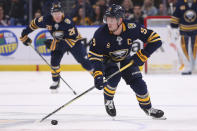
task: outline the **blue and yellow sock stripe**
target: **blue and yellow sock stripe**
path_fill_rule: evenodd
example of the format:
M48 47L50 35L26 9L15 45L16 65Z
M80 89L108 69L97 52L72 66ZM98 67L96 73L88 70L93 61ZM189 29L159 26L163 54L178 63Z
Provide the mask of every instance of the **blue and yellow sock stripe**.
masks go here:
M61 70L60 66L52 66L53 69L51 71L52 77L59 77L59 75L61 71Z
M139 103L139 104L143 106L143 105L147 105L151 104L149 93L144 94L146 95L142 95L136 94L136 97Z
M112 87L108 85L104 87L104 93L108 98L113 99L114 96L116 91L116 87Z

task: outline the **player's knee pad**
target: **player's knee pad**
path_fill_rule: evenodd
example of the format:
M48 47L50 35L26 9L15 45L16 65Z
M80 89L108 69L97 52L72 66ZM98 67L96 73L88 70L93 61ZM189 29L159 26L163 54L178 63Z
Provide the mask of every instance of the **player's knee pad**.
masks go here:
M122 75L118 74L116 75L110 79L108 80L108 84L113 87L117 87L119 82L120 82L121 78L121 76Z
M112 100L114 96L116 91L116 87L113 87L108 85L104 87L104 98L108 100Z
M60 77L59 75L61 70L60 67L61 66L52 66L52 68L51 72L53 81L59 81Z
M136 72L126 72L122 73L122 76L125 81L127 85L131 85L133 83L134 79L141 79L142 77L142 75L140 71L138 70L134 71Z
M107 78L114 73L119 70L118 66L115 64L109 64L111 65L107 65L105 68L105 71L104 76ZM108 80L108 84L113 87L117 87L118 83L119 83L121 78L121 74L119 72L118 74L114 76L110 79Z
M139 78L132 79L129 83L130 87L133 89L136 94L143 95L147 93L148 91L147 90L147 86L145 82L142 78L143 77L137 77Z

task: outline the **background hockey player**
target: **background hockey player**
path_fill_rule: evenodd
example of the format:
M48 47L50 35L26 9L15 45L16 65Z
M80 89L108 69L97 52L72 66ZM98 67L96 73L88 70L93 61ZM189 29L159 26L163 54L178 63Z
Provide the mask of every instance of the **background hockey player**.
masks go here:
M42 16L39 18L35 18L30 24L30 25L25 28L22 32L21 41L27 46L32 42L30 38L29 39L28 34L35 30L39 28L47 28L53 37L55 39L51 40L51 39L45 41L46 47L50 49L51 51L51 64L53 69L52 71L52 75L53 83L50 87L50 89L57 89L59 86L60 79L59 75L60 71L60 63L63 56L66 51L69 51L74 57L86 70L91 71L92 67L90 62L87 58L87 55L86 48L82 45L80 40L82 39L81 35L79 33L70 18L64 16L64 13L62 9L61 4L59 1L54 1L52 5L51 12L51 14L46 16Z
M192 74L192 70L194 70L195 66L196 57L197 49L197 1L195 0L179 0L177 3L175 11L171 19L171 27L174 28L174 32L177 32L179 26L181 38L181 46L183 54L184 66L184 70L182 73L183 75L187 75ZM174 38L175 37L177 37L176 34L178 33L172 33L175 34Z
M155 32L151 30L147 29L140 25L136 23L128 23L127 21L123 21L124 11L121 6L113 4L107 10L104 16L104 21L106 24L102 26L95 32L94 37L91 44L89 53L88 55L91 62L93 63L95 71L94 72L94 77L95 87L101 90L104 88L104 99L105 107L107 112L111 117L116 116L116 111L113 99L116 91L116 88L121 78L122 77L126 82L133 90L136 94L137 99L142 110L148 115L156 118L160 118L164 115L164 111L152 108L151 102L148 90L145 82L142 78L142 75L139 69L139 66L142 66L144 63L153 52L161 46L161 40L159 35ZM133 41L139 39L148 44L144 49L140 50L132 56L129 55L130 53ZM107 77L120 69L117 64L121 65L120 68L126 65L133 60L134 64L119 74L113 77L113 78L106 82L102 78Z

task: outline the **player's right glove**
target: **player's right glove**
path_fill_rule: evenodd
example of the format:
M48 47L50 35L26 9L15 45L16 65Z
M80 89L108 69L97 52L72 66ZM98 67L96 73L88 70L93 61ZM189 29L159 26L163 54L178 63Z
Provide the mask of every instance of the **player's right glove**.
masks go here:
M137 54L134 54L131 58L133 61L134 59L134 64L138 66L141 66L147 61L148 57L143 53L142 52L144 51L140 50L135 53Z
M21 35L20 39L25 46L29 46L32 42L32 40L26 35L22 36Z
M95 86L98 90L102 90L107 84L104 80L103 73L100 71L95 71L94 74L94 82Z

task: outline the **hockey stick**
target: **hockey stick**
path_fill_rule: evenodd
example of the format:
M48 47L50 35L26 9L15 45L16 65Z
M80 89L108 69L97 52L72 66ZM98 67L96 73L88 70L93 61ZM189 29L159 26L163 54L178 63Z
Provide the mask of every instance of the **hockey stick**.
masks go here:
M40 120L40 122L44 121L46 119L60 110L70 104L74 101L76 100L85 94L89 92L95 88L95 86L93 86L87 90L74 98L63 105L57 109L50 113L46 116ZM134 61L132 59L132 61L123 67L122 68L111 75L104 81L106 81L110 79L114 76L126 69L132 65L133 65Z
M30 44L29 44L36 53L40 56L51 69L56 73L57 73L52 67L40 53ZM71 87L61 76L62 75L59 75L61 80L70 88L75 95L77 95L77 94Z

